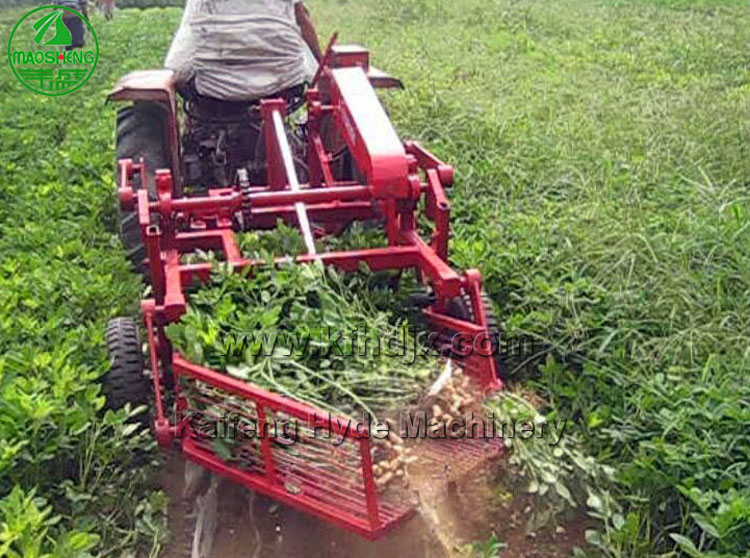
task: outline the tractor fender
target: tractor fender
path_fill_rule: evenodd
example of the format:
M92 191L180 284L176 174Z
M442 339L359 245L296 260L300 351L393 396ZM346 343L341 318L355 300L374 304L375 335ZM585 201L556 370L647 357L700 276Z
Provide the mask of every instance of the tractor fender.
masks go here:
M167 112L167 124L168 130L165 130L166 151L170 157L176 196L180 196L182 192L182 174L177 107L177 95L172 70L156 70L134 71L122 77L108 94L107 101L116 101L151 102L160 104Z
M134 71L119 79L115 86L108 95L108 100L119 101L134 100L171 102L175 100L176 94L172 70L161 69L157 70Z
M404 85L400 79L391 76L385 72L373 66L369 66L367 77L374 88L383 89L404 89Z

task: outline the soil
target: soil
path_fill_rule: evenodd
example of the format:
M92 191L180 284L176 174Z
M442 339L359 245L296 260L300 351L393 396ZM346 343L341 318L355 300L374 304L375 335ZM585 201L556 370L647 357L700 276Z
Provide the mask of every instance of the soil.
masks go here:
M228 481L222 481L219 487L217 530L211 558L470 558L469 544L488 540L493 535L507 546L500 553L503 558L562 558L570 555L575 546L584 547L584 532L590 523L580 514L539 532L527 534L526 527L533 504L526 495L511 495L502 487L510 484L504 459L458 480L442 484L427 476L411 480L420 495L420 512L389 534L376 541L368 541ZM184 462L178 453L169 453L162 480L163 489L171 496L169 524L172 540L163 553L163 558L190 558L193 522L190 518L191 498L184 498Z

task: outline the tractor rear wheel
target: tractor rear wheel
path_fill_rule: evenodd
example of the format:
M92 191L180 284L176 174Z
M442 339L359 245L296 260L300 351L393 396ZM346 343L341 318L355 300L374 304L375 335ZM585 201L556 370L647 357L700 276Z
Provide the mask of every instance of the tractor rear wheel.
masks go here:
M133 407L150 404L150 386L147 378L144 374L143 357L141 345L136 322L131 318L114 318L108 323L106 339L110 362L110 370L100 379L106 400L106 408L114 410L122 409L128 402ZM142 413L137 420L146 425L149 420L148 413Z
M138 163L143 158L147 171L147 184L141 184L140 174L136 173L133 179L136 189L147 188L152 199L155 199L155 173L157 169L171 168L165 138L167 127L167 112L158 102L136 102L134 105L122 108L117 112L116 129L115 185L119 182L117 167L117 160L129 158ZM143 264L146 254L138 223L137 211L123 211L118 204L119 236L128 257L138 271L145 271Z

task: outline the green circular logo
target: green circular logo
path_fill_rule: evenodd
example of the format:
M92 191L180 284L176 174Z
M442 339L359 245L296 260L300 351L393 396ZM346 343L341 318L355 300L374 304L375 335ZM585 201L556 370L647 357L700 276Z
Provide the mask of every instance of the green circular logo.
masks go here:
M67 94L77 90L89 80L97 64L99 52L98 40L95 31L86 17L77 11L67 7L52 5L35 8L28 12L17 22L12 31L8 43L8 57L10 66L17 79L27 88L37 93L50 96L58 96ZM90 30L90 37L87 37L86 29Z

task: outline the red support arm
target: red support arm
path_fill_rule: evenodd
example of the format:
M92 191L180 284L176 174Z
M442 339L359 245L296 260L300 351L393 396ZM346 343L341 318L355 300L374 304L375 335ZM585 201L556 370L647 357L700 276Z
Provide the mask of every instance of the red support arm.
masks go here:
M440 258L447 262L448 256L448 246L450 234L450 203L445 194L436 169L428 169L426 173L428 186L426 207L428 217L434 221L435 225L432 241L432 245L435 251Z
M349 67L325 71L328 78L335 118L343 137L359 168L366 176L376 199L409 197L406 155L404 148L367 78L361 67Z

